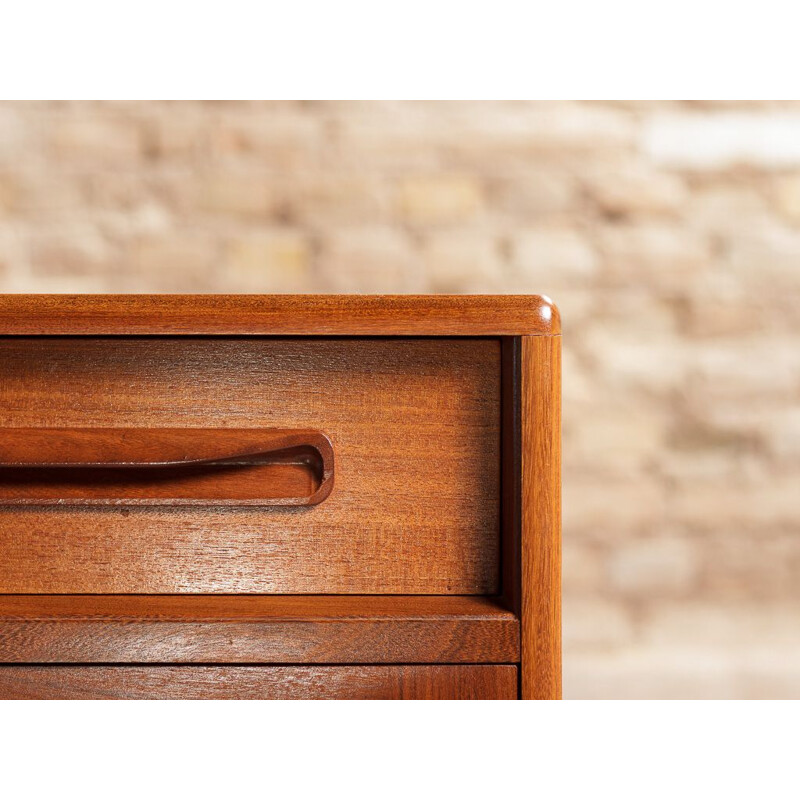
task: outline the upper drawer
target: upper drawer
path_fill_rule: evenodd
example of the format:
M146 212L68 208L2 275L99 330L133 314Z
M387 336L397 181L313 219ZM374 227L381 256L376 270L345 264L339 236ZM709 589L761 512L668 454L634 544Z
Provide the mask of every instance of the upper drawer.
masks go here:
M317 506L247 505L236 501L251 494L235 473L212 470L180 478L188 504L148 504L153 486L133 488L137 501L120 505L73 504L83 493L72 489L72 505L0 505L0 593L302 593L495 594L499 583L500 344L498 339L172 338L35 338L0 339L0 429L88 429L91 452L102 449L91 429L133 429L131 439L175 448L163 429L199 429L193 448L203 453L204 442L225 440L219 455L236 455L242 442L217 429L324 432L333 447L333 489ZM317 488L306 469L277 465L255 473L256 496L310 495ZM100 496L103 477L89 471L81 476ZM113 441L103 443L105 461L114 464ZM75 459L74 444L51 449ZM32 448L48 434L39 430L31 436ZM60 489L51 487L42 494L58 498ZM53 477L45 472L38 479L45 483ZM110 494L121 488L110 480ZM225 504L208 498L227 497Z

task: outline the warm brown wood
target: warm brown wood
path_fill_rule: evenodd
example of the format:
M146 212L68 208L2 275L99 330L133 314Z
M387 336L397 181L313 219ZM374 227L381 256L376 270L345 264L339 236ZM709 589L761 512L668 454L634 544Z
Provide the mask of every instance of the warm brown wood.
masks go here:
M382 596L68 596L0 595L0 662L35 663L367 663L506 663L519 661L519 620L490 598L470 597Z
M329 498L314 508L0 508L0 591L8 593L166 593L495 594L499 588L500 340L494 339L19 338L0 339L0 428L141 428L280 428L325 430L336 452L336 484Z
M318 667L296 666L271 667L191 666L165 666L134 666L34 667L0 666L0 699L310 699L457 700L507 700L516 698L517 668L513 666L354 666Z
M561 337L523 337L521 341L521 461L522 507L521 533L522 645L521 682L523 699L557 699L561 697L561 455L561 394L560 389Z
M454 336L550 335L561 332L558 311L548 298L536 296L453 296L273 295L269 296L249 295L0 295L0 335L226 335Z
M29 296L0 296L0 697L487 697L557 698L561 696L560 537L560 320L555 306L545 297ZM280 451L249 446L277 429L327 435L321 450L308 441ZM306 501L322 492L325 502L309 507L268 507L268 500ZM333 486L327 441L337 457Z
M269 429L16 428L0 429L0 505L198 505L309 506L319 504L329 495L333 485L334 465L332 444L323 432Z

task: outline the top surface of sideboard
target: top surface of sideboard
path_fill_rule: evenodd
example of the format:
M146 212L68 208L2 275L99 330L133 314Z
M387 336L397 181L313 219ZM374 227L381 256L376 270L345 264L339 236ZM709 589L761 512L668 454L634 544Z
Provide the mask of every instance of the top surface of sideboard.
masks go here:
M249 335L414 336L511 336L560 334L560 318L556 306L545 296L352 295L20 295L0 295L0 335Z

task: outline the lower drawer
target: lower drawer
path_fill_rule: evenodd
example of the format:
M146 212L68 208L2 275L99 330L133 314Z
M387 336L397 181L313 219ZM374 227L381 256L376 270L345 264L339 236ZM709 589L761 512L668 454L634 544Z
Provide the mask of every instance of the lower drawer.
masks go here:
M348 666L344 667L162 666L0 666L0 699L441 699L517 699L517 667L508 665L467 665L463 666Z

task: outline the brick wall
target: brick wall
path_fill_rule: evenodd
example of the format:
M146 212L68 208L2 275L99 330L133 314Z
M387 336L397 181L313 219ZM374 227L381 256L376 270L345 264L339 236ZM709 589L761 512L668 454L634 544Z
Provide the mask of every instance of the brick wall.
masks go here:
M800 104L274 103L5 104L0 104L0 287L1 291L545 292L561 305L565 331L564 523L565 695L573 697L800 697Z

